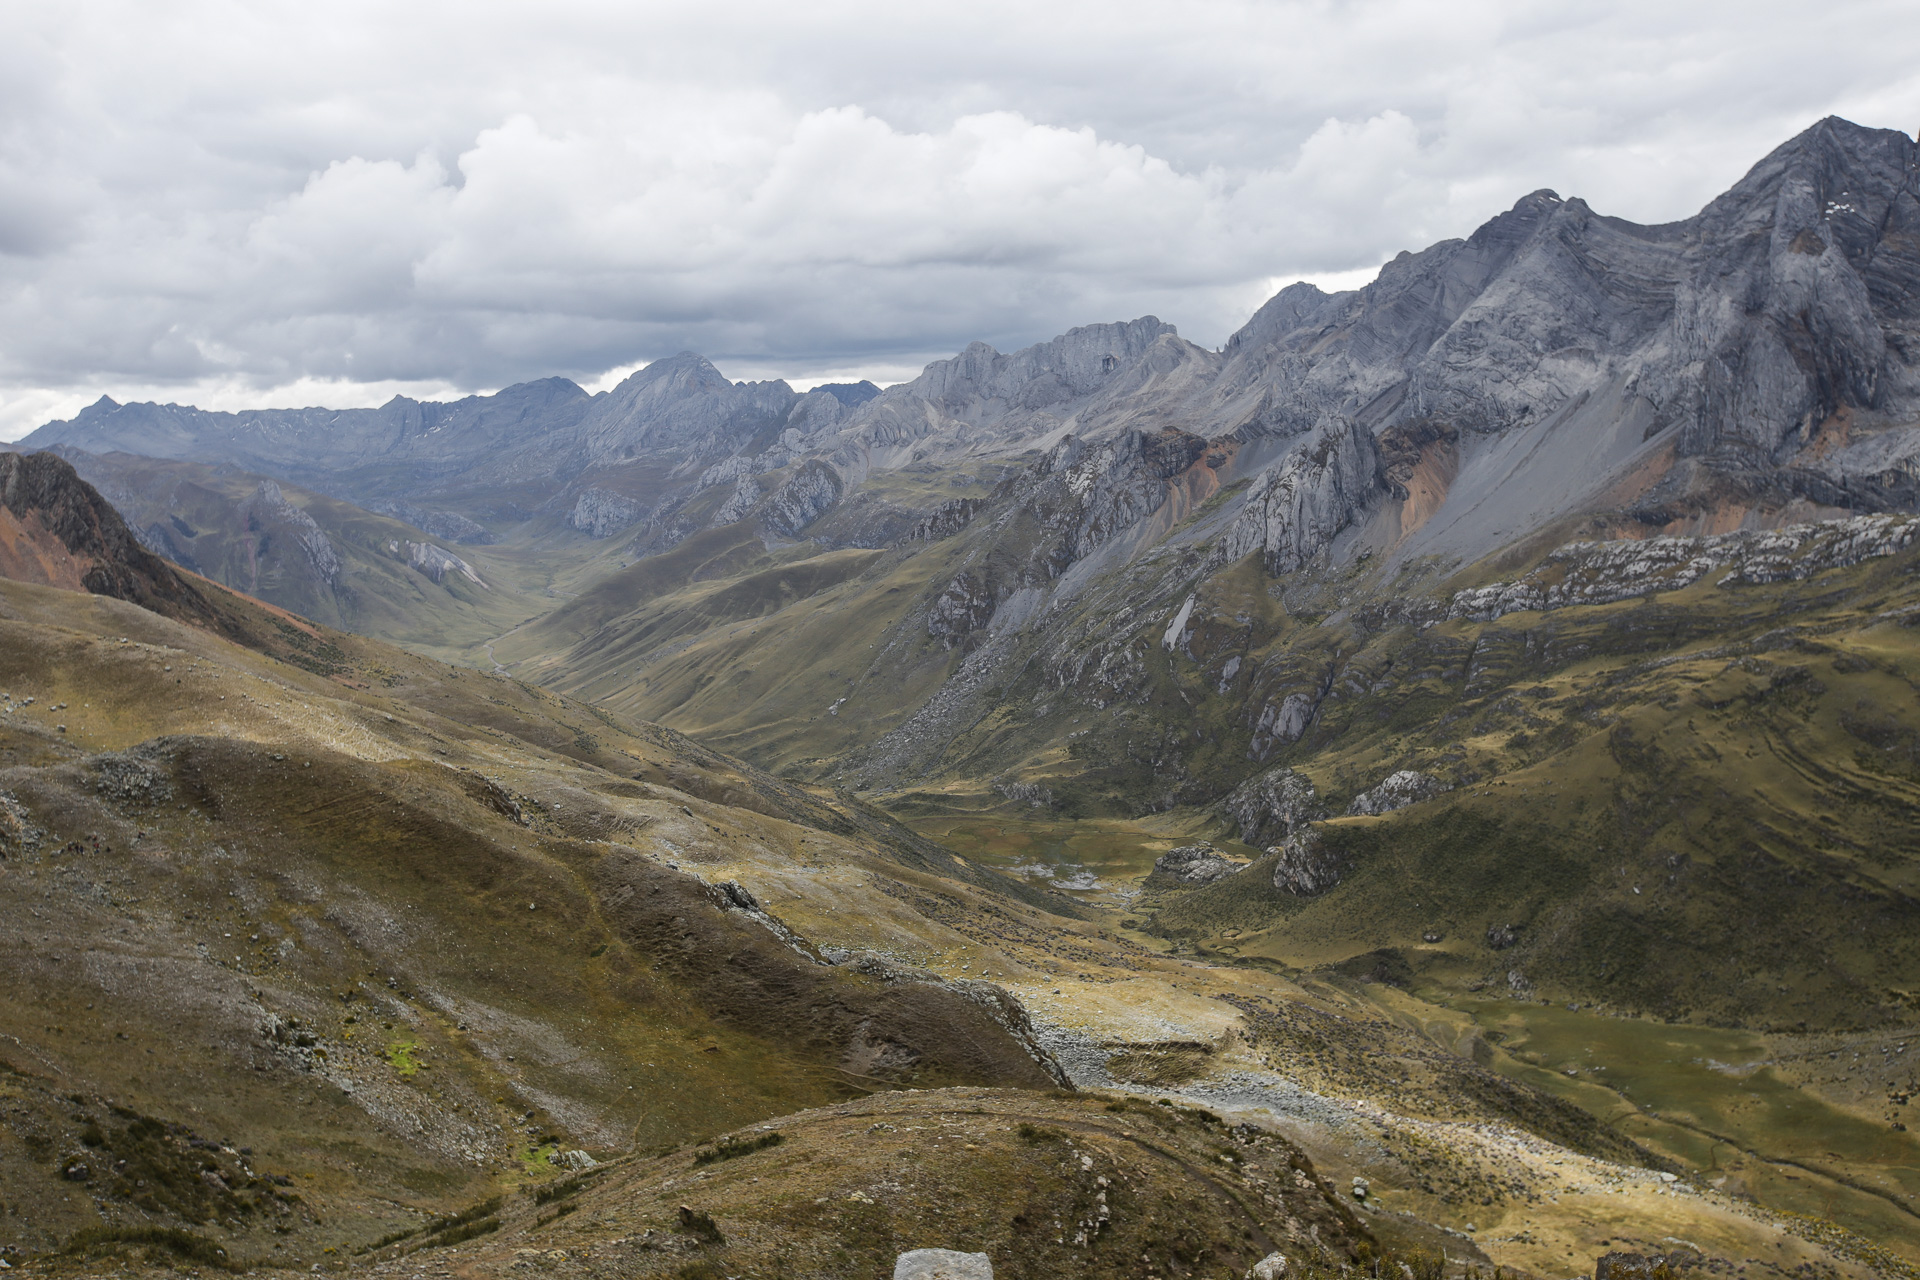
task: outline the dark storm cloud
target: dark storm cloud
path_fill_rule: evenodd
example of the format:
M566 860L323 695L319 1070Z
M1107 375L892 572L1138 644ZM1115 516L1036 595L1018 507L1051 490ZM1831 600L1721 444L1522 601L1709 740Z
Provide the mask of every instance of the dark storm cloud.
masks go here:
M1831 111L1883 126L1920 120L1920 48L1906 4L1783 4L1197 3L906 5L250 5L185 3L16 7L0 58L0 430L11 436L106 391L212 403L367 402L391 392L485 388L556 371L584 377L689 346L738 375L904 369L977 338L1017 345L1086 322L1157 312L1200 342L1219 342L1278 282L1354 271L1473 225L1541 185L1643 221L1684 217L1785 137Z

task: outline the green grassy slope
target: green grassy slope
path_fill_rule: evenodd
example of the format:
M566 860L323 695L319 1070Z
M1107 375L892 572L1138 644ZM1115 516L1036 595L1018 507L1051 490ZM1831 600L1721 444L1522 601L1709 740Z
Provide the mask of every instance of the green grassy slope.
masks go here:
M409 1226L494 1188L555 1176L556 1148L614 1151L672 1142L897 1083L1049 1085L1050 1079L983 1006L935 984L821 963L687 870L730 844L808 847L859 878L939 882L827 803L661 732L517 683L446 666L370 641L325 632L326 662L288 664L110 599L0 582L0 1022L10 1033L0 1052L0 1192L10 1244L43 1250L84 1229L156 1225L195 1231L237 1254L304 1263Z
M704 533L604 580L555 613L495 644L495 654L522 677L634 716L658 720L723 749L745 753L760 764L815 778L829 775L828 762L870 741L932 696L959 661L911 620L928 580L952 558L949 544L890 551L834 550L803 544L768 552L750 525Z
M1330 894L1302 899L1270 888L1261 868L1167 904L1158 927L1201 938L1235 930L1234 950L1316 962L1383 947L1401 948L1462 986L1485 984L1664 1015L1761 1026L1832 1028L1912 1020L1920 1010L1920 864L1911 853L1920 834L1920 706L1911 555L1794 583L1726 590L1705 583L1660 599L1386 633L1350 662L1401 676L1337 686L1307 737L1271 757L1313 776L1336 814L1352 794L1398 768L1422 769L1457 784L1455 791L1382 818L1334 819L1321 830L1349 871ZM1485 939L1492 925L1514 925L1518 944L1495 953Z

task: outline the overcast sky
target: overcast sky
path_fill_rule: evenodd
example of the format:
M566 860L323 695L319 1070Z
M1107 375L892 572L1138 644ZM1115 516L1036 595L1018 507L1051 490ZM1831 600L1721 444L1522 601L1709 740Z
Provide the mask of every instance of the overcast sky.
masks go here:
M682 347L708 354L732 377L898 379L978 338L1007 350L1080 324L1154 313L1216 346L1276 287L1299 277L1352 288L1394 252L1460 234L1541 186L1643 222L1686 217L1777 144L1827 113L1912 132L1920 122L1920 25L1911 0L1555 3L1402 0L1248 3L1024 0L957 5L833 3L259 3L0 0L0 439L72 412L102 394L217 406L377 404L395 391L439 397L559 372L592 386Z

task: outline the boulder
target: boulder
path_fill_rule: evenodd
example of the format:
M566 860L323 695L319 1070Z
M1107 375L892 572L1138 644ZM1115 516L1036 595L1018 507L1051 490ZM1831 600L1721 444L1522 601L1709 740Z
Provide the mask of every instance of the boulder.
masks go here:
M1247 1273L1247 1280L1280 1280L1288 1273L1288 1259L1278 1251L1267 1255L1254 1264Z
M1292 769L1282 767L1257 775L1236 787L1221 804L1238 826L1242 840L1257 847L1266 842L1277 842L1291 836L1296 825L1326 817L1325 811L1310 780Z
M1157 859L1154 871L1171 876L1182 883L1198 885L1209 884L1237 873L1245 864L1232 861L1217 852L1209 842L1204 841L1174 849Z
M1371 789L1355 797L1347 811L1349 816L1374 816L1397 810L1451 790L1450 784L1427 774L1411 770L1401 770L1390 775Z
M893 1274L893 1280L992 1280L994 1271L987 1253L974 1253L927 1248L907 1251L898 1256Z
M1313 896L1328 891L1339 883L1343 870L1340 860L1325 844L1317 830L1305 826L1281 844L1268 848L1267 853L1279 856L1273 874L1273 885L1282 891L1299 896Z
M407 541L405 545L408 565L437 583L444 583L449 574L457 574L480 586L486 586L473 567L461 558L436 545Z

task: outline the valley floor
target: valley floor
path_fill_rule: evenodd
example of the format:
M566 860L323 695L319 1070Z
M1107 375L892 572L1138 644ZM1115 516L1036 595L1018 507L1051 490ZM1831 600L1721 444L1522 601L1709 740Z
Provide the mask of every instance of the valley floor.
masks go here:
M1156 857L1191 839L1177 814L1133 822L997 815L918 819L923 832L981 861L1072 896L1111 941L1071 953L992 932L920 963L949 972L996 970L1022 998L1079 1085L1182 1097L1223 1112L1270 1118L1344 1183L1355 1173L1372 1185L1364 1212L1436 1223L1499 1264L1549 1275L1615 1247L1657 1252L1682 1240L1708 1254L1786 1268L1835 1255L1904 1275L1920 1262L1920 1137L1885 1117L1912 1092L1920 1026L1858 1034L1780 1035L1658 1021L1503 995L1468 999L1417 972L1441 957L1412 957L1416 971L1385 982L1341 972L1310 954L1251 962L1149 933L1157 893L1141 889ZM1651 1153L1652 1171L1576 1154L1476 1109L1468 1087L1428 1074L1442 1057L1476 1064L1600 1119Z

